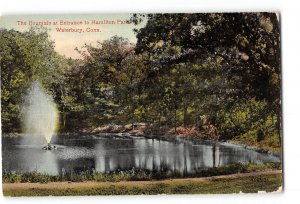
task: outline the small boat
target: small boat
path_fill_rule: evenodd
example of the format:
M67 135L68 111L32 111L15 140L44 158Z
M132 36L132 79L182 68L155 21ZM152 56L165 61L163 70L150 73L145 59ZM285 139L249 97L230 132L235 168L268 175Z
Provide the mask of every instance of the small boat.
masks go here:
M58 148L54 145L50 145L49 143L44 147L41 149L46 150L55 150Z

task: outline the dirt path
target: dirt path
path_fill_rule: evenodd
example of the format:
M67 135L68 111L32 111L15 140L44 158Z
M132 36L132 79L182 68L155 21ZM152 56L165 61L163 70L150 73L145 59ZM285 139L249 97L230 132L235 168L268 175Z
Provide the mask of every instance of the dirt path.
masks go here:
M281 174L283 172L280 170L269 170L265 171L246 173L240 173L228 175L217 176L197 178L173 179L162 180L152 181L131 181L109 182L98 182L94 181L80 182L61 182L39 183L3 183L3 190L11 190L16 189L14 190L31 189L63 189L86 188L102 187L115 186L140 186L150 184L155 184L162 183L166 184L170 183L174 184L178 183L179 184L183 182L206 182L219 180L224 179L231 179L249 177L253 177L263 175Z

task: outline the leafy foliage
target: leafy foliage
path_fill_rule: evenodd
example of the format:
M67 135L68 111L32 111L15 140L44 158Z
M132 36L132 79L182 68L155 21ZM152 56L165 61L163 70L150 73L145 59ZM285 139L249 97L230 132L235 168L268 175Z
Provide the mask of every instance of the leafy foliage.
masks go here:
M144 20L146 24L143 28L136 30L137 44L132 44L125 38L116 36L99 43L95 46L87 45L81 50L77 49L82 55L82 59L67 59L54 51L54 42L50 41L46 31L39 32L32 30L23 33L11 30L1 30L1 98L3 132L20 131L19 113L22 97L30 83L35 80L39 80L54 98L58 105L61 115L61 131L78 131L110 124L126 125L131 123L131 130L137 124L142 123L154 129L174 128L175 134L179 127L196 129L204 134L208 132L218 134L217 138L225 140L234 139L243 139L250 143L265 144L280 146L281 136L281 103L280 28L276 13L217 13L199 14L134 14L131 21L137 24Z

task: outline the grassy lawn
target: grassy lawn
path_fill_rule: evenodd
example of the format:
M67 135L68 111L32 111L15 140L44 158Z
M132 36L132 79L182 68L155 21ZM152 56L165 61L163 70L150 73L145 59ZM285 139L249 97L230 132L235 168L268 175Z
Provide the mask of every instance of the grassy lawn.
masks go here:
M246 193L255 193L259 191L264 191L269 192L276 191L282 184L282 175L279 169L276 171L271 171L268 173L262 173L258 172L254 173L239 174L223 176L218 176L206 178L175 179L170 181L170 179L157 181L131 181L109 182L98 182L92 181L71 183L73 182L53 182L44 184L42 183L3 183L3 190L4 196L64 196L73 195L77 196L82 195L135 195L144 194L148 195L161 194L220 194L237 193L241 192Z

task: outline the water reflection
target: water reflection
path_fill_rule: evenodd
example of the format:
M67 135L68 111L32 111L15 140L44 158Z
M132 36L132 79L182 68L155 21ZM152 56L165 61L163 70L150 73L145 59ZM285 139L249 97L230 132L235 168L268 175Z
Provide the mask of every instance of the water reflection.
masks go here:
M16 145L16 142L3 142L3 171L16 171L27 172L36 171L55 175L60 173L71 172L80 172L90 170L94 170L98 172L109 172L117 170L143 169L161 171L169 170L190 173L210 167L215 167L240 162L244 163L253 162L257 163L268 162L280 162L279 158L249 150L239 146L218 143L216 144L203 141L197 141L175 140L171 141L154 139L141 138L137 139L117 137L96 137L83 139L67 138L59 137L56 141L59 150L54 151L42 151L40 146L32 146Z
M43 151L42 149L35 147L28 147L17 146L16 148L9 150L11 151L3 150L2 154L3 160L3 170L19 171L26 172L41 172L50 174L55 175L59 173L59 168L58 161L59 161L55 155L50 151Z

